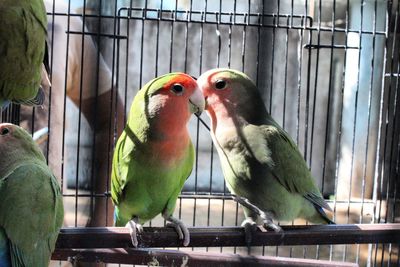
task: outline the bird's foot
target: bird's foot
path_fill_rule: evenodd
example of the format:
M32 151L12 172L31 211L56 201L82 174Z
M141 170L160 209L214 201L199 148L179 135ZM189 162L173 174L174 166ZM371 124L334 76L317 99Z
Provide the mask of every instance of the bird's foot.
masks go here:
M244 227L245 233L245 241L248 248L250 247L252 241L252 237L253 233L255 233L257 229L257 225L255 221L252 218L248 217L242 222L241 226Z
M138 241L137 234L143 232L143 228L141 224L138 223L138 219L139 218L135 217L127 223L125 227L129 228L129 230L133 247L137 248L138 246Z
M190 242L190 236L189 232L187 228L183 222L176 218L171 215L167 216L164 216L164 217L168 222L166 225L166 226L175 228L176 231L180 240L183 240L183 246L188 246Z
M273 224L272 216L266 213L267 212L261 212L263 213L259 216L261 217L263 221L263 225L266 230L272 231L279 232L283 231L281 227L278 225L274 223Z

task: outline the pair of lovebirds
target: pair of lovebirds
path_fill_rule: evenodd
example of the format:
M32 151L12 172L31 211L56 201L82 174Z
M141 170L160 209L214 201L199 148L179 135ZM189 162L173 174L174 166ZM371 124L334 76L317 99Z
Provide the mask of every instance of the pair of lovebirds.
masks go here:
M272 220L290 220L300 217L316 223L332 223L323 210L330 209L315 185L308 168L296 146L289 136L268 114L257 88L244 73L228 69L214 69L205 73L197 80L183 73L166 74L147 83L138 93L133 101L127 124L115 147L112 172L112 196L115 206L115 226L128 226L131 230L132 244L138 247L137 232L142 230L141 224L160 214L174 227L186 247L190 241L189 232L184 224L173 216L176 201L185 181L192 171L195 152L186 127L192 113L199 113L205 109L211 118L211 134L218 151L227 186L243 206L246 218L243 223L249 243L258 218L262 220L264 226L277 231L281 230ZM62 195L56 178L47 166L45 158L28 133L20 127L12 124L0 124L0 266L47 266L63 220Z
M160 214L169 224L175 228L185 247L190 243L189 231L183 222L173 216L176 202L186 180L191 173L194 162L195 152L186 126L192 113L200 113L205 109L211 120L211 137L217 149L227 187L243 207L246 218L242 224L245 228L247 244L251 244L251 235L260 221L266 228L281 231L280 227L273 223L273 219L282 220L292 220L300 217L314 223L333 223L324 210L331 210L316 186L306 163L293 140L274 120L268 113L260 94L254 83L244 73L230 69L213 69L204 73L196 81L192 76L182 73L172 73L161 76L149 82L138 92L133 101L126 126L115 147L112 170L111 193L115 208L115 226L129 226L133 245L138 246L137 232L142 231L142 224Z

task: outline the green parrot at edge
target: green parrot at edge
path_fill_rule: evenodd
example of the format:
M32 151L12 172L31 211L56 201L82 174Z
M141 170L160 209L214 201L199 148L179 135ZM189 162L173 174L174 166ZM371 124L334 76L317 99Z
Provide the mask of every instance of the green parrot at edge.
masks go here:
M111 193L113 202L115 206L115 226L126 226L130 228L133 247L138 247L137 232L143 231L141 224L152 219L160 213L176 230L180 239L183 239L183 245L187 246L190 240L189 233L185 225L179 220L173 217L176 201L186 180L191 173L194 162L195 152L187 129L187 125L192 113L200 114L204 109L205 103L204 98L195 81L192 77L183 73L170 73L151 80L139 91L133 100L125 129L119 138L115 147L112 167L111 182Z
M48 266L63 220L63 206L62 197L57 179L50 170L42 153L30 135L21 127L4 122L0 127L0 149L1 153L0 162L0 267L40 267Z
M1 0L0 3L0 92L0 108L5 108L11 102L33 106L42 105L45 98L45 94L42 86L50 86L48 75L49 70L46 40L47 30L47 19L46 12L43 0Z
M258 219L262 219L265 227L278 231L282 230L279 226L273 223L273 219L290 221L296 218L303 218L314 223L333 223L324 210L332 210L323 198L313 179L309 169L299 150L291 138L274 120L267 111L261 96L256 86L244 73L230 69L214 69L206 72L199 77L197 82L206 100L206 110L211 120L211 135L218 152L225 180L228 188L243 206L246 218L242 225L246 227L246 239L249 243L251 237L247 236L256 226Z

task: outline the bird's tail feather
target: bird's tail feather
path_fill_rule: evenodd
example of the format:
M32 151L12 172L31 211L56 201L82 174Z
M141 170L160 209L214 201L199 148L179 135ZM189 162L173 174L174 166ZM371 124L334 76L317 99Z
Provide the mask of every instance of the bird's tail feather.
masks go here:
M26 100L22 101L18 100L13 100L14 103L21 104L29 106L42 106L44 103L46 96L46 95L42 87L40 87L36 96L32 99L25 101Z
M0 109L4 110L8 107L11 102L7 100L1 100L0 98Z
M332 221L327 215L323 209L319 206L315 205L317 211L321 216L322 219L328 224L334 224L336 223Z
M10 254L9 247L9 243L6 235L3 229L0 226L0 266L5 267L11 267Z

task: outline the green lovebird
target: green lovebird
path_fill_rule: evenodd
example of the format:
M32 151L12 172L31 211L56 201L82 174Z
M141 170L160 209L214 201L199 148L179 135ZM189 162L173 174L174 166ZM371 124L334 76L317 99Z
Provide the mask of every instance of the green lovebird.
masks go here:
M306 163L292 139L274 120L268 113L261 96L255 85L244 73L229 69L213 69L202 74L197 81L206 99L206 110L211 120L211 135L217 150L228 189L237 196L237 200L243 205L246 218L242 225L247 228L246 233L256 226L257 220L261 217L265 227L278 231L282 229L273 223L273 219L282 220L292 220L300 217L314 223L333 223L328 217L323 209L331 210L316 186Z
M48 266L63 219L63 208L62 197L57 180L48 167L42 153L29 134L22 128L12 124L5 123L0 125L0 149L1 153L0 162L0 267L29 267Z
M0 108L6 107L9 102L18 103L28 105L42 105L45 99L45 95L41 85L49 85L47 70L47 49L46 45L47 23L46 11L43 0L1 0L0 3L0 99Z
M200 113L204 110L205 100L194 79L190 76L183 73L170 73L151 80L138 92L133 101L128 118L127 124L116 145L113 160L111 184L111 193L115 209L115 226L126 226L130 228L133 246L137 247L138 242L136 233L142 231L141 224L150 220L160 213L176 230L180 239L183 239L183 245L187 246L190 240L187 228L181 221L173 217L176 201L186 180L191 173L194 162L194 149L186 127L192 113Z

